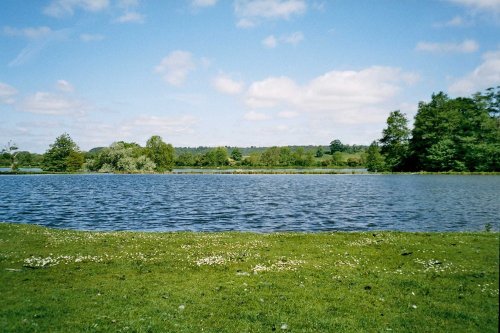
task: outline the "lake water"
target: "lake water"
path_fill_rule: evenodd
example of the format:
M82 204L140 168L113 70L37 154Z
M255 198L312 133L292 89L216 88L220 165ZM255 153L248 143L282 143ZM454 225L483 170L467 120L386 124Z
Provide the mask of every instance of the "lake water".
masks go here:
M427 231L458 231L483 230L488 223L498 230L500 206L500 176L402 175L15 175L0 176L0 221L19 223L31 223L60 228L87 230L207 231L233 230L262 232L285 231L325 231L342 230L353 231L376 230Z

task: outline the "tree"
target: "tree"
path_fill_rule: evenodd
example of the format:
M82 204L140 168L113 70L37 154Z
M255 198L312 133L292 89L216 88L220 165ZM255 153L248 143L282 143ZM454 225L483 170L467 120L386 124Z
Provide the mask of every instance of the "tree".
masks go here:
M366 162L367 170L371 172L377 172L382 171L385 169L384 160L380 152L380 149L377 142L373 141L367 150Z
M57 138L44 155L43 165L42 167L45 171L54 172L61 172L76 171L82 168L83 163L83 159L76 156L81 153L77 145L66 132Z
M229 161L228 160L228 156L227 149L224 147L217 147L213 152L214 159L213 159L215 167L216 166L223 166L228 165Z
M174 149L172 145L164 142L160 136L155 135L148 140L146 144L146 154L149 158L155 165L155 171L160 172L171 171L173 167L174 163Z
M234 148L231 153L231 158L235 161L241 161L242 157L242 153L241 152L238 148Z
M498 100L499 93L493 89L488 89L486 94L477 93L471 98L459 97L451 100L445 93L433 94L431 101L427 103L421 102L415 119L410 145L412 169L432 171L495 171L500 170L500 120L498 110Z
M178 166L191 166L195 165L195 159L192 153L188 152L182 152L176 159L175 164Z
M334 139L336 140L331 141L330 146L330 152L333 156L333 153L338 152L343 152L345 149L345 147L339 139Z
M270 167L275 166L279 166L280 162L280 148L276 146L269 148L264 151L261 156L261 163L266 166Z
M112 172L131 173L154 172L156 169L156 165L147 155L147 150L134 143L128 143L121 141L113 143L110 147L99 150L98 154L93 158L87 160L87 168L91 171L103 172L108 173Z
M337 151L332 154L332 164L336 166L340 166L344 164L343 159L343 154L339 151Z
M252 166L254 167L259 165L260 163L260 154L257 152L251 152L249 156L242 160L242 164L248 166Z
M198 160L197 164L201 166L216 166L214 167L224 166L229 164L228 157L227 149L224 147L217 147L217 148L209 150L209 151L202 155L200 159Z
M12 171L16 171L18 170L18 166L16 157L18 153L19 152L15 152L18 150L18 146L10 140L1 151L3 155L6 155L10 162L10 167Z
M283 147L281 147L279 151L279 164L282 166L289 166L293 164L293 161L292 150L287 146Z
M383 130L382 137L380 140L381 146L381 152L385 158L385 163L388 169L392 171L400 171L404 169L406 161L408 157L409 149L409 145L410 131L407 125L408 121L405 115L398 110L390 113L389 117L387 119L387 127Z
M315 157L319 158L323 157L324 153L323 148L322 146L319 146L316 151Z
M85 161L84 156L83 154L77 151L71 151L67 157L66 160L67 170L65 171L71 172L75 172L80 170Z
M299 147L295 149L296 150L292 153L292 157L294 161L294 165L297 166L307 167L312 165L314 160L314 156L312 152L310 151L305 151L304 147Z

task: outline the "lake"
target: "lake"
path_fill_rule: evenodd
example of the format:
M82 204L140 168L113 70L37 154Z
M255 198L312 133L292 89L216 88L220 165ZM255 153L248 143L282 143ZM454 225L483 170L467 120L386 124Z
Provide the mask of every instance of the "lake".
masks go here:
M90 175L5 175L0 177L0 221L38 224L51 227L84 230L198 231L216 231L229 230L263 232L286 231L355 231L378 230L423 231L464 231L483 230L488 222L497 231L500 208L500 176L410 175L196 175Z

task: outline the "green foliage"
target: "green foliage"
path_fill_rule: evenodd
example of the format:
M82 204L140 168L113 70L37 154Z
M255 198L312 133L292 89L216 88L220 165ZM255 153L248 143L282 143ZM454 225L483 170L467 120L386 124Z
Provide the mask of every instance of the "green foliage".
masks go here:
M385 158L385 164L388 169L392 171L400 171L404 169L406 160L407 160L409 153L409 145L410 131L408 127L408 121L405 115L398 110L390 113L390 114L387 120L387 126L383 131L383 135L380 140L381 146L381 152Z
M410 137L406 116L399 111L392 112L387 120L387 127L383 131L383 135L381 139L381 152L384 158L386 168L392 171L419 171L442 172L454 171L463 172L493 172L500 171L500 87L486 89L486 93L477 93L471 98L460 97L452 99L442 92L433 95L430 102L420 102ZM374 150L370 152L373 157Z
M260 160L262 165L270 167L273 166L280 166L281 159L280 158L281 149L280 148L275 146L268 149L263 153L262 154Z
M72 150L66 158L66 171L71 172L75 172L81 170L83 165L85 161L84 156L81 152L76 151Z
M9 163L9 167L10 167L12 171L17 171L19 167L18 165L17 158L18 153L17 150L19 149L17 145L11 141L9 141L2 150L1 153L4 157Z
M31 153L27 151L21 151L16 154L16 157L18 166L23 167L36 167L40 166L42 161L43 161L43 156L39 154Z
M283 147L280 147L279 150L279 165L282 166L290 166L294 164L294 162L291 148L287 146Z
M147 151L135 143L127 143L122 141L113 143L110 147L106 148L100 150L95 157L87 160L87 169L90 171L107 173L114 172L133 173L154 172L156 168L156 164L148 157L146 156Z
M335 151L332 155L332 164L336 166L342 166L344 165L344 161L343 157L344 155L339 151Z
M231 157L234 161L238 162L241 161L243 156L241 150L237 148L234 148L231 152Z
M194 166L196 162L193 154L189 152L183 152L176 157L175 161L175 165L180 166Z
M380 149L377 142L375 141L374 140L367 150L366 163L367 170L371 172L377 172L384 171L385 169L385 165L383 157L380 152Z
M375 232L295 233L200 233L84 232L49 229L31 225L0 224L0 325L3 332L301 332L498 332L499 232L421 233Z
M149 158L155 165L155 171L160 172L171 171L173 167L174 163L174 149L172 145L164 142L160 136L153 136L146 142L146 153ZM138 168L144 170L146 164L140 161L139 162Z
M433 95L429 103L421 102L415 119L410 146L411 155L408 169L432 171L500 171L500 122L498 110L498 87L496 92L494 89L488 89L486 94L476 93L473 98L462 98L451 99L443 92Z
M324 153L323 148L322 146L319 146L316 151L315 157L319 158L323 157Z
M205 166L219 167L229 165L229 158L227 148L223 147L218 147L208 151L202 155L197 157L195 164L196 166L200 166L207 167Z
M340 152L344 151L345 148L343 143L338 139L334 139L330 144L330 154L332 154L332 155L336 152Z
M81 169L84 161L83 156L76 144L67 133L65 133L57 137L55 141L46 152L44 156L42 167L44 171L55 172L70 172L77 171Z
M242 160L242 165L255 167L260 165L260 160L261 154L260 154L257 152L252 152L250 155Z

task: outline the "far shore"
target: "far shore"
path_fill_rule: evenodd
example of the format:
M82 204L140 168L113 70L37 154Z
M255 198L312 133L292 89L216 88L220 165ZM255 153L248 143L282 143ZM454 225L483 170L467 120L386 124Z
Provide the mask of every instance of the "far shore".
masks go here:
M57 172L35 171L0 171L0 175L79 175L102 174L119 174L142 175L184 175L195 174L199 175L222 174L245 175L296 175L306 174L315 175L500 175L500 172L459 172L455 171L443 172L419 171L420 172L370 172L362 168L299 168L295 169L289 168L202 168L193 168L177 168L169 172L160 173L154 172L138 172L134 173L128 172L101 173L95 172Z

